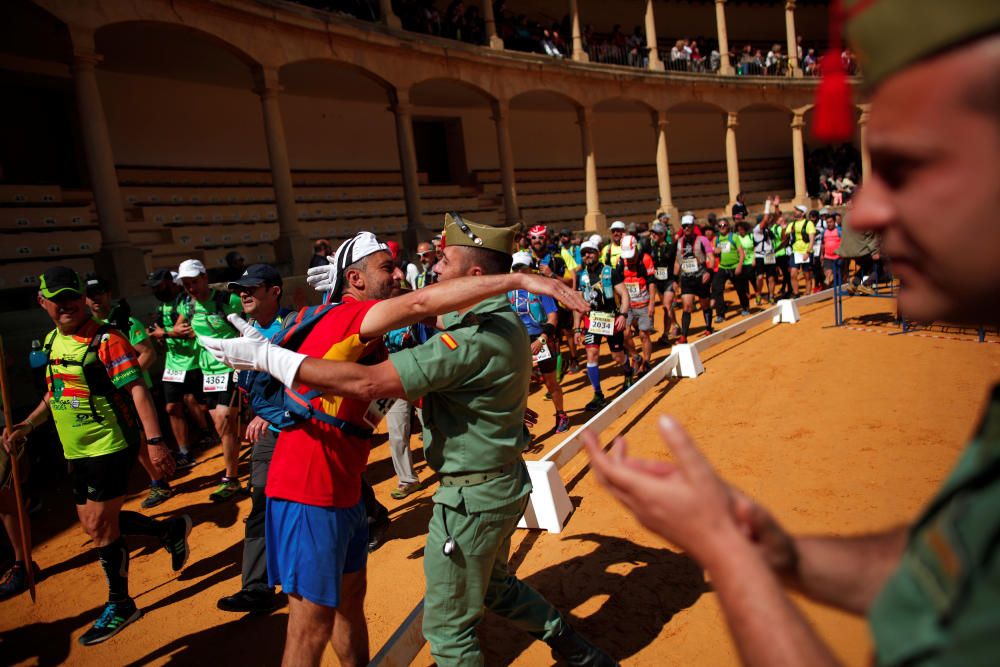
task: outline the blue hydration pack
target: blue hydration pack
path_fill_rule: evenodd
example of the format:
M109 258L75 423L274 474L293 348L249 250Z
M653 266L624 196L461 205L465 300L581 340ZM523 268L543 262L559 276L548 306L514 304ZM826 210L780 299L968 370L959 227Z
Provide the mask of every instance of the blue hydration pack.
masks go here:
M360 427L328 414L314 407L311 401L325 392L317 390L303 390L287 387L264 371L241 371L238 375L238 386L248 394L254 412L279 430L289 429L310 420L331 424L347 435L365 438L372 437L372 429ZM296 352L308 335L319 321L333 312L340 304L335 302L307 307L284 318L281 329L270 338L271 343Z

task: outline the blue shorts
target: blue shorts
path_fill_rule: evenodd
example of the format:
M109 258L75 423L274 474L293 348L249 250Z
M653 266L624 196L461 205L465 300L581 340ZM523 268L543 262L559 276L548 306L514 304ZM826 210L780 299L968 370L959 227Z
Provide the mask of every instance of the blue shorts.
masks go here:
M368 530L366 513L362 500L350 508L320 507L268 497L265 524L267 569L270 586L280 585L286 594L296 594L316 604L334 608L339 605L342 575L359 571L365 568L368 554Z

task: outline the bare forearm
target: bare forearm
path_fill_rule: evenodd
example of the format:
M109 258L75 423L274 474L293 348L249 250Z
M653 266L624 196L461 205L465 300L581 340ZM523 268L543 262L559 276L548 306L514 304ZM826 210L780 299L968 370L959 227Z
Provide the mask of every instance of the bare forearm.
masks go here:
M132 383L129 390L136 408L137 413L147 438L153 438L162 436L158 420L155 406L149 392L143 383L139 381Z
M785 578L789 584L815 600L858 614L864 614L898 564L906 544L908 528L901 526L882 533L849 537L808 536L795 538L797 562L794 572Z
M731 633L744 665L757 666L791 665L832 666L838 664L830 650L819 638L807 620L788 598L778 579L751 544L736 535L714 562L705 563L711 577L712 586L720 601Z
M366 366L354 363L327 360L309 357L303 361L295 379L314 389L330 392L343 397L369 401L381 398L406 398L399 376L391 362L386 362L373 366Z

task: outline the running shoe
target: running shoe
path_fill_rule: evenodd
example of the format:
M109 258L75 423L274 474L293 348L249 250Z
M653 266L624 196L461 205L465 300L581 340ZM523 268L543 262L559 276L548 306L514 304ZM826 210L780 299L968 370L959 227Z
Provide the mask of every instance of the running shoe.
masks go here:
M174 572L181 570L187 561L189 556L188 538L193 525L191 517L186 514L166 521L167 525L164 536L161 540L161 544L166 551L171 554L171 567Z
M679 344L687 344L687 337L685 336L680 336L677 340L678 345Z
M864 284L860 284L856 289L857 293L864 295L871 296L875 294L875 291L869 286Z
M755 302L757 306L760 306L762 301L762 296L758 293L755 297Z
M577 361L575 359L570 362L568 373L571 374L577 374L581 372L581 369Z
M703 336L708 336L714 334L715 332L713 328L706 328L704 332Z
M26 568L23 562L17 560L8 570L0 581L0 600L5 600L20 594L28 589Z
M217 607L224 611L239 613L269 613L278 607L278 600L273 590L267 589L242 589L235 594L218 599Z
M750 315L750 311L745 309L740 311L740 315L744 317Z
M393 499L400 500L404 499L410 495L423 489L424 487L423 483L419 481L404 484L400 484L390 492L390 495Z
M725 318L721 315L719 315L715 317L714 322L718 324L723 323L725 322Z
M141 503L142 509L149 509L157 506L163 503L173 495L173 491L169 486L152 485L146 498Z
M606 406L606 401L603 393L595 393L594 397L589 403L585 405L584 410L590 412L596 412L602 409Z
M192 453L184 453L178 452L175 456L175 465L177 469L184 469L192 467L197 463L197 460Z
M630 369L630 372L625 373L623 381L623 389L625 390L629 389L632 385L634 381L634 376Z
M561 412L556 414L556 422L555 433L563 433L569 430L570 424L568 416L565 412Z
M83 645L93 645L107 640L119 632L126 626L139 618L142 614L130 597L129 598L123 601L113 602L107 602L100 616L93 626L79 638L79 643Z
M228 500L242 491L242 487L237 479L224 477L216 490L210 494L210 500L214 502L222 502Z

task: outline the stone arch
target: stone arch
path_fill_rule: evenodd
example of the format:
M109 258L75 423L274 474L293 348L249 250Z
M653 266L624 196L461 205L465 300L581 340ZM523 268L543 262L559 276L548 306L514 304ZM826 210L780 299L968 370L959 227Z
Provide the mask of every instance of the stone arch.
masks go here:
M285 93L322 97L357 99L368 101L391 102L395 86L376 72L351 62L323 57L314 57L287 62L279 68L279 80Z
M461 79L441 76L423 79L410 86L409 91L410 100L413 104L423 106L434 106L475 107L488 106L497 99L495 95L480 86Z

